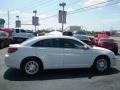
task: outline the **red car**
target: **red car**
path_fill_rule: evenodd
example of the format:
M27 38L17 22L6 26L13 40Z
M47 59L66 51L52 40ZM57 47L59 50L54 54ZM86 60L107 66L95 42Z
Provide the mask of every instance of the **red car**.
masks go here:
M98 40L98 44L97 45L104 48L108 49L112 51L116 54L118 54L118 45L115 41L115 40L108 38L103 38Z

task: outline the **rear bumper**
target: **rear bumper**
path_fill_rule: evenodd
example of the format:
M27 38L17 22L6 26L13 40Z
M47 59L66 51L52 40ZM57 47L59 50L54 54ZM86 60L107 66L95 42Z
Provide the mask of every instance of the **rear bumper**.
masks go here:
M17 60L16 61L14 57L11 58L7 53L5 56L5 65L10 68L20 69L19 61L18 63Z

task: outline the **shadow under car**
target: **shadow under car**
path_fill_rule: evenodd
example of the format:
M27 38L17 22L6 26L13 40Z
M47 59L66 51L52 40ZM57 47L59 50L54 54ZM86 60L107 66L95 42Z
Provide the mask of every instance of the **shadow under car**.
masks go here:
M46 70L41 73L38 74L34 76L27 76L21 73L20 70L12 69L5 70L7 71L4 73L4 79L12 81L31 81L42 80L40 81L45 80L49 80L60 79L64 79L79 78L88 78L90 79L95 76L100 76L109 75L116 74L120 72L119 70L115 68L112 68L107 71L105 72L95 72L94 70L88 69L70 69L54 70Z

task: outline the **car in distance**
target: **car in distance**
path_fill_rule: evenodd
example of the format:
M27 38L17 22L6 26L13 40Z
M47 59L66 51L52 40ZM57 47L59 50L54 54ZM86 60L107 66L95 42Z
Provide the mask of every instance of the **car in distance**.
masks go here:
M35 36L33 32L29 30L19 29L13 29L13 38L12 43L16 44L21 43L26 40L31 38Z
M41 71L42 70L51 69L55 69L74 68L94 68L98 71L102 72L107 70L112 66L116 65L116 59L114 53L111 51L103 48L97 47L91 47L86 44L78 39L74 38L76 37L64 36L38 36L40 37L35 37L24 42L20 44L10 45L10 48L9 46L8 51L5 56L5 64L9 67L18 69L22 70L25 74L30 75L34 75Z
M85 35L75 34L73 34L73 36L80 40L89 45L93 45L93 43L90 39L89 36Z
M116 54L118 54L118 45L115 41L114 39L106 38L102 38L98 40L98 46L101 47L108 49L112 51Z

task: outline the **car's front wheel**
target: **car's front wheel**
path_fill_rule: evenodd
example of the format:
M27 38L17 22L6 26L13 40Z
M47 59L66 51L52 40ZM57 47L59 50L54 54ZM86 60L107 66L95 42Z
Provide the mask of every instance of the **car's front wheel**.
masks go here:
M40 69L40 65L38 61L36 60L28 60L24 62L23 66L23 70L26 75L34 75L38 74L38 73Z
M95 69L98 71L102 72L108 70L110 66L110 64L109 60L105 57L100 57L96 59L94 65Z

